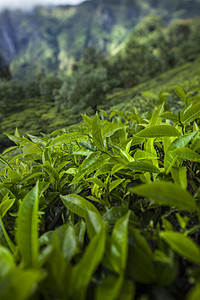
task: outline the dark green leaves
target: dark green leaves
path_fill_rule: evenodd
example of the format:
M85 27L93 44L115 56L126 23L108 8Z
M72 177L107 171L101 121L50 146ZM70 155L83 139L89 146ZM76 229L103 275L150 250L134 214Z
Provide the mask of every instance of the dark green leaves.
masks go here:
M61 199L67 208L74 213L75 213L81 217L86 218L87 212L88 210L91 211L95 212L96 214L100 214L99 213L95 206L87 200L82 197L78 195L73 194L69 194L71 195L61 196L60 195Z
M137 230L132 229L130 233L129 255L128 256L127 270L128 274L136 280L142 283L151 283L155 282L156 278L154 266L153 261L153 255L149 246L145 238L136 231Z

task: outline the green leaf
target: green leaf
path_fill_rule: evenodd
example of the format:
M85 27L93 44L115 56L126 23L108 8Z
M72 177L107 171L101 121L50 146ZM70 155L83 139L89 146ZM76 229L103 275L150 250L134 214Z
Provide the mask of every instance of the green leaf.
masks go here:
M153 182L147 184L141 185L137 187L131 188L130 189L132 192L145 197L152 199L157 202L161 205L167 205L171 207L176 207L180 209L187 210L196 210L196 206L195 199L191 196L189 192L183 189L179 186L169 182Z
M12 169L8 169L7 173L7 177L14 183L17 183L21 181L22 179L22 178L18 173L18 172Z
M92 119L88 116L85 114L81 114L82 117L85 123L89 126L91 126L92 122Z
M11 199L9 198L8 194L2 199L2 203L0 205L0 216L3 218L7 212L13 205L15 201L15 198Z
M105 121L102 126L102 134L103 138L110 137L117 131L122 129L126 129L128 127L124 125L120 125L113 123L111 123L107 121Z
M8 285L6 293L3 296L0 290L0 298L3 299L11 299L24 300L28 299L32 297L34 292L37 287L37 285L40 281L44 279L45 276L43 272L39 270L30 269L26 270L15 269L15 270L12 274L9 285Z
M148 128L151 127L158 125L161 123L161 118L159 117L160 113L161 115L164 109L164 103L165 105L164 101L160 106L154 109L153 113L148 125Z
M171 252L168 257L163 251L157 250L154 253L154 261L156 261L155 268L156 268L157 282L162 286L167 286L171 284L175 279L177 275L178 271L178 264L176 260L174 259L174 255L172 251L168 251Z
M43 151L42 150L38 145L32 142L30 142L26 144L25 145L23 148L23 155L24 157L28 155L37 154L41 155Z
M181 134L175 127L168 125L155 125L157 126L153 126L140 131L140 132L134 135L134 137L152 138L165 137L173 137L180 136Z
M107 164L107 163L110 159L108 155L107 154L103 154L96 160L93 163L83 170L80 168L78 173L75 176L73 180L70 184L71 185L76 183L80 181L84 176L85 175L93 173L93 172L98 172L99 169L103 167L103 166ZM96 174L97 177L97 173Z
M8 234L9 233L7 233L2 220L0 216L0 244L8 248L10 248L10 249L15 256L16 252L16 248L12 241L11 240Z
M125 179L126 178L121 178L123 179L117 179L111 182L109 188L109 192L110 192L122 183Z
M91 239L97 234L99 233L103 226L103 222L101 218L100 214L96 214L96 213L90 210L88 210L86 216L87 231L90 238Z
M93 183L99 186L100 187L104 188L105 187L105 183L104 183L99 179L95 177L91 178L87 178L86 181L89 182Z
M135 291L135 287L132 281L130 280L124 280L121 291L119 298L119 300L130 300L134 299Z
M117 206L118 207L113 207L107 210L105 214L104 215L104 220L108 221L109 224L114 224L121 218L126 214L128 213L128 209L127 207Z
M100 121L98 115L96 114L93 119L92 122L92 134L94 142L97 148L101 149L99 150L104 150L104 146L101 130Z
M128 223L131 211L128 211L122 218L117 221L113 230L112 235L110 242L108 241L105 254L104 261L105 264L109 269L112 265L112 271L116 272L116 273L120 274L125 271L126 264L128 252Z
M97 161L100 156L101 153L98 150L97 152L93 152L88 155L84 160L83 162L80 166L81 170L85 170L86 169L92 165Z
M149 159L153 160L151 159L158 159L158 157L156 155L146 151L142 150L140 150L140 149L136 151L134 155L134 159L137 160L142 160L146 159L145 160Z
M178 86L174 87L174 90L176 94L177 94L179 98L183 100L185 103L186 97L186 95L184 90L181 86Z
M69 224L64 224L56 229L55 234L56 236L57 234L57 241L60 248L63 254L63 257L68 260L70 260L76 252L77 250L77 239L75 233L75 231L72 226L68 225Z
M151 163L149 162L137 161L133 161L135 162L131 162L126 165L126 167L127 167L131 170L138 172L145 172L156 173L160 173L160 170Z
M45 175L45 173L43 172L35 172L37 173L33 172L32 174L25 176L21 182L22 183L23 183L30 180L34 178L37 178L43 175Z
M200 155L194 151L189 148L185 147L182 147L178 148L170 152L170 154L178 156L180 158L186 159L189 160L196 162L200 162Z
M107 209L106 213L104 215L104 220L108 222L108 223L113 225L121 218L126 214L128 213L128 207L122 206L117 206L109 209ZM135 226L139 225L139 221L136 215L132 211L129 218L129 224L133 224L131 225Z
M195 120L195 119L200 117L200 103L198 103L190 107L183 113L182 122L186 123L187 122L191 122Z
M121 271L125 270L128 252L128 223L131 211L128 211L128 213L116 222L115 226L112 233L112 253L115 253L115 259L117 263L119 268Z
M161 232L160 234L161 238L162 238L169 244L172 249L180 255L186 258L190 261L194 263L200 264L200 250L198 246L196 245L192 239L186 236L182 233L176 232L167 231L165 232Z
M179 122L179 118L178 115L175 114L170 112L165 112L161 114L160 117L166 119L168 119L174 122L175 124L175 122Z
M15 267L14 258L13 256L8 249L0 245L0 279L4 278L6 276L12 271L13 271Z
M173 167L171 170L172 176L176 184L177 184L183 188L184 189L188 188L187 187L187 168L185 167L181 167L177 168Z
M194 132L183 136L181 136L176 139L169 145L165 154L164 161L164 166L167 173L169 173L176 160L177 157L174 157L172 153L171 152L176 149L178 148L185 147L194 137L197 133L198 132Z
M197 133L198 132L192 132L192 133L181 136L177 138L171 143L167 149L168 152L171 151L175 150L176 148L185 147L194 137Z
M92 203L80 196L75 194L71 194L64 196L60 196L60 197L64 204L69 210L78 215L81 217L86 218L87 214L87 210L92 211L97 214L99 214L98 210L96 208Z
M53 180L53 181L57 181L58 183L59 179L59 175L55 168L52 167L48 161L47 161L43 164L43 168L47 173L48 175L49 173L50 178L54 179Z
M1 162L5 165L12 169L13 169L11 165L0 155L0 162Z
M104 253L105 247L105 242L106 236L104 227L102 227L102 228L98 234L96 234L86 249L82 258L78 264L77 264L73 270L69 287L71 287L71 299L75 300L79 299L81 300L85 299L85 295L87 287L91 279L92 274L93 274L100 263L102 259Z
M49 147L57 146L62 144L66 144L74 141L78 141L83 139L84 137L84 135L80 133L74 132L70 133L64 134L52 140Z
M25 196L20 206L18 218L18 223L16 235L20 254L21 254L23 265L27 267L35 267L37 266L39 246L38 243L38 211L39 199L38 195L39 191L38 185L39 187L38 181L36 186Z
M200 283L198 282L189 292L189 297L188 295L187 300L199 300L200 298Z

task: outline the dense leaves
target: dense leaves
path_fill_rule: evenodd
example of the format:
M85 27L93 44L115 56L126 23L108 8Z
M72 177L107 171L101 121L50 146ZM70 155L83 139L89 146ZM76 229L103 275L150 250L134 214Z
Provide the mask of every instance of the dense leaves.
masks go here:
M17 299L87 299L140 299L144 297L150 298L152 294L157 293L161 300L167 292L168 299L183 299L190 289L188 299L192 300L199 295L199 275L200 253L198 238L200 212L199 205L199 184L200 142L198 104L196 100L199 95L199 89L192 90L186 95L182 87L176 86L175 93L180 98L182 109L177 113L164 112L164 102L153 109L147 116L140 116L138 111L124 113L119 111L108 114L103 110L92 117L85 115L81 124L38 137L30 134L22 137L17 129L13 135L7 135L16 145L5 150L0 158L0 299L13 299L17 294ZM182 290L176 291L179 281L183 283Z

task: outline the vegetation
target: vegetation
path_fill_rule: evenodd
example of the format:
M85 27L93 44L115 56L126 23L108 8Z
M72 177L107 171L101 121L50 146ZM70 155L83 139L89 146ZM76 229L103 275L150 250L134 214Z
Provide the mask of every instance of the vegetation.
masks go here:
M0 165L0 299L33 300L75 300L79 299L96 300L175 300L200 300L200 255L199 240L200 218L200 56L200 18L184 19L194 13L188 1L161 1L119 1L92 0L77 7L37 8L29 17L24 13L18 12L13 20L13 14L5 11L1 20L0 42L5 34L11 33L16 22L21 42L16 39L10 40L10 50L0 49L2 56L0 60L0 140L1 144ZM11 53L14 57L8 69L5 63ZM72 29L66 40L63 28ZM195 10L199 11L199 1L193 1ZM39 29L31 36L32 25ZM93 48L99 33L98 49ZM81 26L83 18L87 28L86 32ZM63 72L67 65L72 73ZM88 15L88 10L91 6L94 14ZM165 14L170 5L171 16ZM2 34L5 24L7 32ZM34 64L28 64L30 57ZM45 20L50 20L51 28ZM121 11L115 9L120 5ZM20 48L21 43L27 47ZM134 29L129 36L130 28Z
M32 79L33 76L37 77L39 73L46 74L57 75L61 72L71 72L74 62L80 59L85 48L92 46L108 54L112 53L113 55L119 51L128 37L133 28L147 16L152 15L161 16L165 24L169 24L173 20L199 17L200 11L200 5L199 0L162 0L158 1L152 0L94 0L87 1L77 6L43 7L38 7L33 11L28 13L23 11L4 11L0 13L0 52L5 62L9 64L11 75L20 80Z
M198 244L199 221L200 217L199 207L200 119L199 88L192 88L186 92L178 85L174 90L183 109L177 114L164 110L165 101L154 109L148 117L138 113L136 108L127 114L101 112L102 118L97 114L91 118L84 114L81 126L70 128L39 137L31 135L21 136L17 129L14 135L7 135L16 145L5 150L1 157L1 175L0 235L1 239L0 254L0 294L2 299L41 299L134 299L160 299L164 297L168 299L181 299L194 300L200 297L199 278L200 251Z
M156 89L159 84L167 93L172 90L173 86L187 80L189 72L192 81L199 76L199 35L199 19L174 21L166 28L160 17L152 16L147 18L136 26L123 49L116 55L107 57L104 53L91 47L87 48L78 62L74 63L72 74L67 76L58 76L38 74L37 78L33 78L23 82L15 79L7 80L5 78L0 81L1 127L1 132L12 133L16 127L23 128L23 132L27 131L32 134L40 132L49 133L54 130L79 122L81 112L91 115L98 109L106 109L121 102L120 110L129 108L133 105L147 110L149 105L153 106L154 100L159 96L156 90L154 96L150 97L151 101L146 101L147 97L140 93L150 89ZM8 146L8 142L2 134L0 137L2 150ZM174 80L170 83L172 76Z

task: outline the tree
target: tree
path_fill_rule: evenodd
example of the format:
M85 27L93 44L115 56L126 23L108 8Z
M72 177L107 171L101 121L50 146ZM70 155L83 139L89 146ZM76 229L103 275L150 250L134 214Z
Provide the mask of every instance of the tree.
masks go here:
M101 66L96 68L92 65L86 66L88 65L81 65L73 74L64 81L62 87L61 87L59 96L60 102L64 101L66 106L70 107L72 113L78 113L83 112L87 110L91 110L96 113L97 106L103 102L107 91L109 86L108 83L107 73L107 69Z

